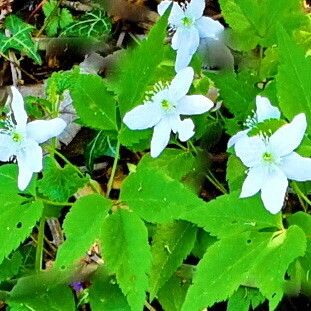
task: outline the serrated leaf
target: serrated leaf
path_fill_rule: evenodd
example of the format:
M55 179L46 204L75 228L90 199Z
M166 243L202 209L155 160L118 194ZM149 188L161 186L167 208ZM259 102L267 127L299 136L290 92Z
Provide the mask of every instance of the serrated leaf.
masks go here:
M110 276L104 267L100 267L92 278L92 285L89 289L89 299L92 311L129 311L131 310L129 306L116 281L114 277Z
M37 47L32 40L31 34L34 29L34 27L22 21L21 19L14 15L9 15L5 20L4 24L7 29L11 31L11 36L7 38L4 34L0 33L0 51L5 54L10 49L14 49L20 52L25 54L34 60L37 64L41 64L41 60L40 56L37 51Z
M198 265L193 284L189 289L182 310L189 310L198 311L210 306L217 302L227 299L241 285L248 284L252 287L257 287L266 298L269 299L270 306L270 310L274 310L281 299L283 294L284 276L289 264L298 257L304 254L306 246L306 239L302 230L296 226L292 226L287 230L269 233L246 232L220 240L208 249L205 255Z
M14 250L29 236L33 228L42 215L43 208L43 204L38 201L27 202L25 198L16 194L8 193L0 193L0 201L2 205L0 216L0 242L1 246L0 251L0 263Z
M183 261L190 253L194 245L196 236L196 227L190 223L180 221L169 224L159 226L156 231L151 249L152 255L152 267L149 276L150 300L153 300L160 288L167 282Z
M94 10L96 11L87 12L76 21L66 28L61 34L61 36L74 36L92 38L96 38L101 37L110 33L112 27L110 19L106 16L105 16L103 12L99 10Z
M279 104L283 113L287 118L291 119L300 112L305 112L309 125L311 122L311 78L310 74L311 70L311 61L310 57L305 57L304 51L293 41L282 27L279 27L278 32L278 40L280 63L277 78L277 92L279 100ZM311 134L311 127L309 126L308 132Z
M151 168L144 167L144 169L137 170L137 172L130 174L122 184L121 189L120 199L126 202L131 210L138 214L144 219L149 222L156 223L168 223L175 219L180 219L181 215L186 214L187 210L190 213L200 206L203 210L207 204L203 200L199 199L196 195L182 184L166 175L162 171L157 171Z
M96 75L79 75L76 79L75 83L70 89L74 107L76 108L78 116L80 117L82 122L89 127L101 130L118 130L116 120L116 104L113 96L108 92L105 84L102 78Z
M69 266L73 265L79 258L86 254L88 250L96 240L100 239L103 223L113 203L99 194L94 194L82 197L74 203L66 217L63 226L64 231L66 238L65 242L59 247L55 263L55 267Z
M228 183L230 191L241 191L243 182L244 182L245 178L245 173L246 169L244 165L240 159L236 156L234 155L230 155L228 159L227 166L226 175L226 179Z
M62 202L67 202L68 198L75 194L78 189L82 187L88 182L89 178L87 177L81 177L73 167L67 164L62 168L53 157L45 157L44 163L43 178L37 182L39 192L53 201Z
M20 252L16 251L10 256L4 259L0 266L0 282L5 281L11 278L16 275L19 271L21 267L23 258Z
M115 273L117 281L122 291L126 297L132 311L142 311L145 299L145 293L148 287L148 281L147 274L150 268L151 255L148 243L148 237L147 230L144 224L135 213L125 210L120 209L105 220L103 227L102 238L103 258L110 272Z
M202 206L198 206L193 210L183 214L181 218L204 228L205 230L218 237L224 237L233 234L239 233L250 230L258 230L270 228L274 228L283 229L281 214L273 215L266 210L258 196L241 199L239 197L239 192L234 192L232 193L220 196Z

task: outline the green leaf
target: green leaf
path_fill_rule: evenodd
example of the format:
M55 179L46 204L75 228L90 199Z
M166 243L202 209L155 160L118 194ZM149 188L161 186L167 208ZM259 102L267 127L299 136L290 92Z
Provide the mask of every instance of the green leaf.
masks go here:
M2 206L0 214L0 263L14 250L29 236L37 222L40 218L43 210L43 204L38 201L27 202L26 198L16 194L8 193L0 193L0 201Z
M186 295L188 289L191 283L190 280L187 280L174 274L166 283L160 290L158 293L158 299L161 305L165 311L180 311Z
M230 191L237 191L242 189L242 185L244 181L246 176L245 172L246 168L242 162L238 157L234 155L230 155L228 159L227 166L226 175L226 179L228 183Z
M108 92L105 84L102 78L96 75L79 75L76 80L74 86L71 87L71 95L73 100L73 104L82 122L89 127L101 130L118 130L116 122L116 104L113 96Z
M137 170L137 172L129 175L123 183L121 189L120 199L126 202L131 210L138 214L144 219L149 222L156 223L167 223L179 218L188 211L189 213L194 212L195 209L201 207L202 211L205 208L206 204L203 200L199 199L196 195L182 184L166 175L162 172L151 168L144 167L144 169Z
M102 244L104 259L109 271L116 274L117 281L122 291L126 297L132 311L142 311L145 300L145 293L148 287L148 281L147 274L150 268L151 255L149 250L147 229L144 224L135 213L125 210L120 209L106 219L103 226L102 237Z
M23 258L20 252L16 251L10 256L4 259L0 266L0 282L8 280L16 275L19 271L21 267Z
M277 232L246 232L223 239L209 247L205 255L198 265L193 284L189 289L182 310L191 310L196 311L211 306L215 303L226 299L231 296L240 285L247 284L252 287L259 288L264 297L269 299L270 306L270 310L274 310L281 299L283 294L284 276L289 265L292 262L298 257L304 254L306 247L306 239L302 230L296 226L291 226L290 229Z
M64 231L66 238L65 242L60 246L55 263L55 267L71 266L81 257L86 254L89 249L94 242L101 237L101 232L104 220L112 206L112 202L98 194L94 194L82 197L74 203L66 217L63 226Z
M149 275L150 293L150 300L153 300L160 288L169 280L172 275L182 263L185 258L189 255L194 245L196 236L196 227L189 223L180 221L175 223L162 225L157 228L151 249L152 255L152 267Z
M20 52L25 54L34 60L37 64L41 64L41 60L40 56L37 51L37 47L32 40L31 34L34 29L34 27L22 21L21 19L14 15L9 15L5 20L4 24L7 29L11 32L11 36L7 38L4 34L0 33L0 52L7 53L9 49L14 49Z
M305 57L304 51L293 41L282 27L279 27L278 31L279 51L280 63L277 78L277 92L281 109L283 113L288 119L292 119L296 114L303 112L305 113L309 124L311 123L311 78L310 74L311 70L311 61L310 57ZM309 125L308 132L311 134L311 127Z
M62 168L53 157L45 157L44 163L43 178L37 182L39 192L53 201L62 202L66 202L72 195L76 193L78 189L82 187L88 182L89 178L87 177L80 177L78 173L72 166L67 164Z
M104 267L100 267L95 274L91 279L92 285L89 289L89 299L92 311L129 311L131 310L125 298L116 282L115 278L111 277L108 273Z
M106 34L106 35L110 33L112 27L110 19L106 16L105 16L103 12L99 10L96 10L91 12L87 12L76 21L66 28L61 34L61 36L72 36L79 37L96 38L101 37Z
M74 298L72 291L68 285L69 283L69 277L57 271L53 270L43 272L18 279L16 286L11 291L7 302L10 307L24 306L26 310L55 311L75 311L76 309Z
M259 196L242 199L239 198L239 192L234 192L232 193L220 196L204 205L198 206L194 209L180 216L181 218L191 222L205 229L205 230L218 237L224 237L229 235L251 230L258 230L270 228L274 228L283 229L281 213L273 215L266 210L263 205Z

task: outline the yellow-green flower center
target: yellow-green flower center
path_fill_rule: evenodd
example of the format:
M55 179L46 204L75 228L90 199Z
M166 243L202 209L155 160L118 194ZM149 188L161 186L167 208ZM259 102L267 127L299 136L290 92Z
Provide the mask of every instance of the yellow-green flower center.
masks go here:
M266 151L263 155L263 159L265 162L272 163L274 160L273 155L271 153L267 152Z
M167 100L163 99L165 100L162 100L161 105L163 109L167 111L171 109L173 105Z
M19 133L18 132L14 132L12 135L12 140L16 142L19 142L23 140L23 136Z
M182 20L182 22L184 26L188 27L192 26L193 22L191 18L185 16Z

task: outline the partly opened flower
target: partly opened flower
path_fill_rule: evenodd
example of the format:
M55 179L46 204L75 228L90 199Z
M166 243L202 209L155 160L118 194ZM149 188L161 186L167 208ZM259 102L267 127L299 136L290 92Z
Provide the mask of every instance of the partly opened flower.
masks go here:
M172 38L172 48L177 51L177 55L176 59L175 68L177 72L181 69L186 67L190 62L194 53L196 52L201 38L209 37L210 38L217 39L224 28L219 22L202 15L205 7L205 0L193 0L184 4L178 4L177 2L173 2L173 6L169 18L169 22L170 26L175 32ZM160 15L163 15L166 10L173 1L165 0L158 5L158 11Z
M252 196L261 190L261 195L265 208L269 211L274 214L280 211L282 207L288 184L288 179L299 181L304 181L311 180L311 159L303 157L293 151L298 147L302 140L307 126L305 114L302 113L296 116L291 123L282 126L269 137L262 135L258 135L251 137L246 136L238 140L235 145L235 150L236 154L249 169L247 176L242 187L241 198Z
M42 150L39 144L44 142L53 137L57 136L66 128L66 122L59 118L55 118L51 120L38 120L27 123L27 115L24 108L24 104L22 96L15 87L11 87L13 96L11 105L13 114L13 118L6 120L5 124L5 128L0 130L0 161L10 161L15 155L19 166L18 185L19 189L23 190L26 188L30 181L34 172L40 172L42 169Z
M194 135L194 122L189 118L181 120L180 115L195 115L205 113L213 106L213 102L203 95L186 95L191 85L194 74L192 67L187 67L179 72L172 81L170 85L156 84L156 91L149 100L133 109L124 115L123 121L131 130L140 130L154 127L153 136L151 142L151 157L157 157L167 145L170 139L170 135L171 131L178 134L180 141L186 141Z
M280 119L281 114L278 108L274 106L272 106L268 98L264 97L258 95L257 97L256 95L256 111L252 117L249 116L244 124L247 128L247 129L239 132L231 137L228 142L228 148L229 148L235 144L240 139L246 136L247 136L248 132L258 124L266 120L273 119Z

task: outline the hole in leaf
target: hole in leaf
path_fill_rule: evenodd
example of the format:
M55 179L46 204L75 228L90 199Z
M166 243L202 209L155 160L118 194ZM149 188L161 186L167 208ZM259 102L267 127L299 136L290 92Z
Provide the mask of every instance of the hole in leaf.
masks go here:
M19 229L22 227L22 222L19 222L16 224L16 228Z
M250 239L249 238L246 242L247 244L251 244L252 240Z
M233 220L232 219L231 224L237 224L239 222L237 220Z
M64 269L65 271L67 267L64 265L63 264L60 268L60 270L64 271Z
M287 271L284 278L284 279L288 281L292 279L291 278L289 274L288 273Z

